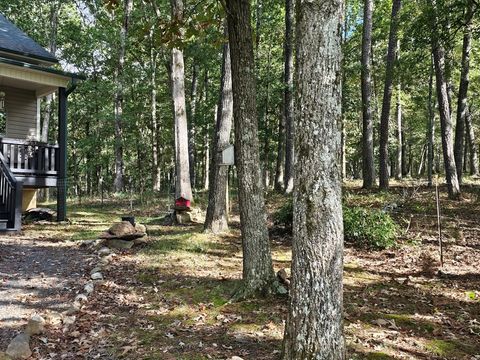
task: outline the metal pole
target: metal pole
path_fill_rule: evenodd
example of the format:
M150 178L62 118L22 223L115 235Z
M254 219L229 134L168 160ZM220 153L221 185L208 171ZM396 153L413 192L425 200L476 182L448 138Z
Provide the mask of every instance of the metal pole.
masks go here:
M59 163L57 185L57 221L66 221L66 208L67 186L67 90L61 86L58 91L59 96L58 117L59 124L58 125Z
M443 248L442 233L441 222L440 201L439 197L438 178L438 174L436 177L436 185L435 183L436 189L436 196L437 216L437 222L439 238L439 242L440 262L440 266L443 267Z

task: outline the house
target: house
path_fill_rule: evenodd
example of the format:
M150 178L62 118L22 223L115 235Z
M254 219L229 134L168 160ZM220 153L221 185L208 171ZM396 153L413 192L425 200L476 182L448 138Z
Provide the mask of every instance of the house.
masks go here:
M67 97L74 90L77 81L85 77L59 70L58 59L29 37L0 13L0 231L17 231L21 229L21 212L36 205L36 193L38 189L48 187L57 187L57 215L59 222L66 219L67 141ZM56 144L51 144L40 141L40 104L42 98L55 92L58 94L58 139Z

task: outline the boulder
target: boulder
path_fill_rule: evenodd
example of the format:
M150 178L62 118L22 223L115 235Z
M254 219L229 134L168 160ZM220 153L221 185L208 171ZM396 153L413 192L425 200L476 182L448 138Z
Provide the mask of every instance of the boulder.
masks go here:
M132 248L135 243L131 240L113 239L107 239L105 245L109 247L109 248L122 249L128 249Z
M6 353L9 356L13 359L28 359L32 354L29 344L30 336L23 333L16 336L10 343L7 348Z
M108 233L117 237L122 237L128 235L135 234L136 232L135 228L130 222L126 221L121 221L123 222L115 223L113 224L108 231Z
M29 335L36 335L40 334L44 332L45 320L39 315L35 315L30 318L26 328L25 333Z
M136 223L135 226L135 232L138 234L142 234L143 236L147 235L147 230L145 225L138 223Z
M192 222L192 218L190 213L185 211L177 211L175 214L176 218L176 222L180 225L189 224Z
M99 237L106 240L114 239L127 240L132 240L143 237L147 234L146 231L146 227L143 225L138 223L133 226L129 221L123 221L118 223L113 224L108 231L103 232ZM122 245L120 245L120 248L124 248Z

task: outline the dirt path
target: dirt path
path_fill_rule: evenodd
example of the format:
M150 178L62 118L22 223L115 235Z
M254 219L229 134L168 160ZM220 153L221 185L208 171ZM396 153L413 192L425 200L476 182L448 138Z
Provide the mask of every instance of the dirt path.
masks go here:
M69 242L55 242L44 240L27 238L18 236L6 236L0 238L0 350L5 349L11 339L19 329L25 325L29 317L36 312L41 313L48 311L59 311L64 310L75 295L75 289L81 285L81 279L86 272L87 254Z

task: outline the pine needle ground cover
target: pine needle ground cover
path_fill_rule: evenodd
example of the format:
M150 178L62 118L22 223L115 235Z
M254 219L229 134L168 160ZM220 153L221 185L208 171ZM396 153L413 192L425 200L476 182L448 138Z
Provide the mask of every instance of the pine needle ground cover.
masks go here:
M230 298L240 283L242 264L238 219L234 213L231 232L223 236L203 235L201 223L190 226L163 226L160 219L166 208L164 203L147 206L136 205L134 212L139 220L148 226L150 241L144 248L120 252L104 273L106 279L79 314L74 329L67 333L52 330L44 336L48 340L35 340L39 358L48 358L50 353L117 359L226 359L236 356L246 359L276 359L280 356L287 297L283 296L229 303ZM448 201L442 194L445 267L439 270L434 199L434 190L412 184L393 188L390 194L363 192L354 183L343 190L346 205L380 210L389 205L391 215L398 227L397 245L384 251L346 245L344 280L345 330L350 359L470 359L480 353L480 241L477 215L480 209L476 188L467 186L463 202ZM129 204L115 203L102 206L93 202L82 206L72 205L70 225L40 225L29 225L26 231L27 236L42 234L64 241L91 238L93 231L102 230L112 221L129 210ZM275 270L289 268L291 237L282 227L274 224L273 215L287 199L275 194L268 205L271 216L270 226Z

